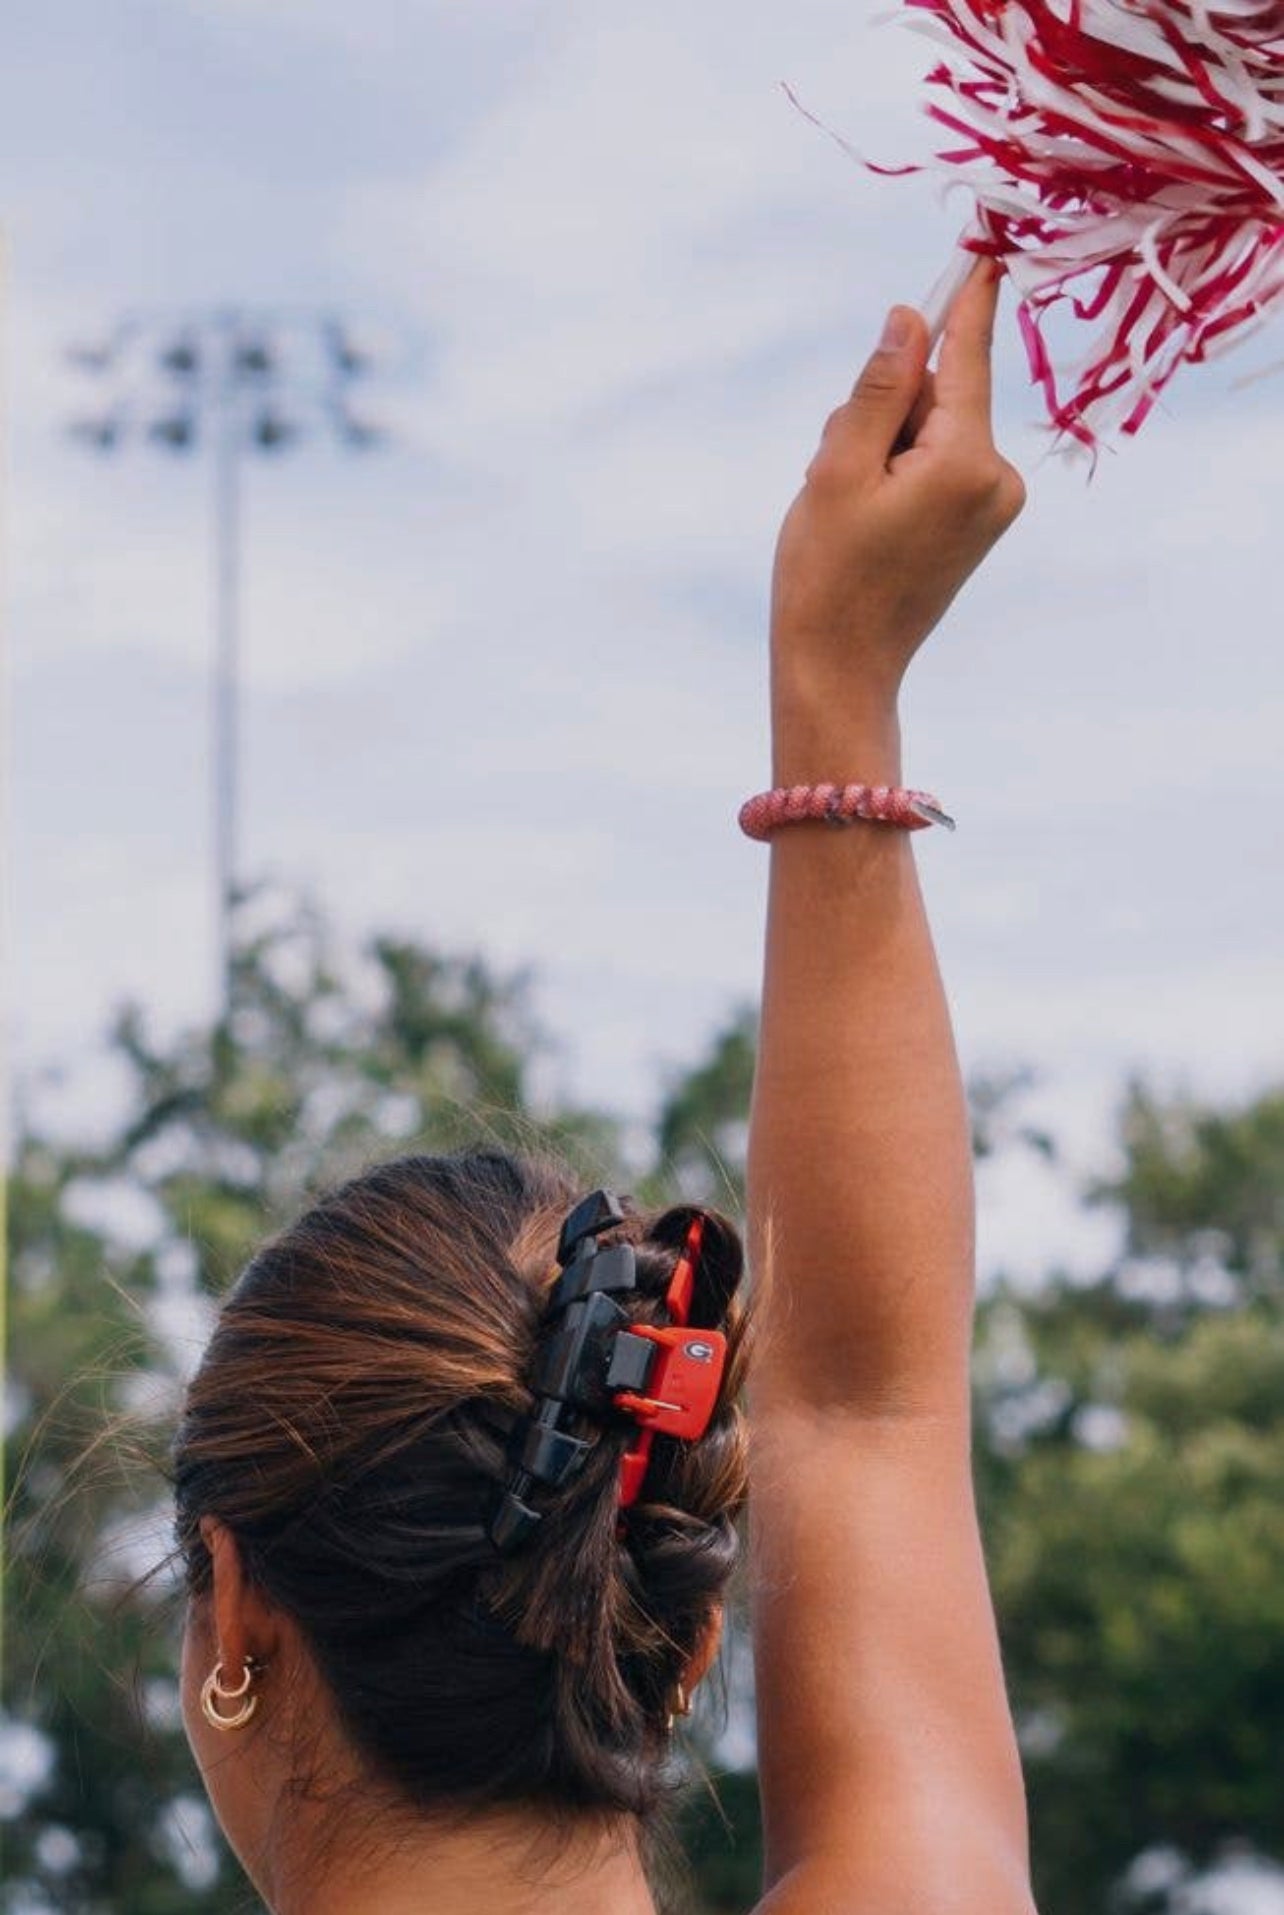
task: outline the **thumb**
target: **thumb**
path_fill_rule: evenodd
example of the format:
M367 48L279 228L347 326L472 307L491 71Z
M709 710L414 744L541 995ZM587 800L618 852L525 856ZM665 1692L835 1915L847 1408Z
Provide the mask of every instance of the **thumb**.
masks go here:
M874 463L886 463L920 393L930 350L927 325L923 316L911 307L897 305L888 312L880 342L860 374L847 409L852 424Z

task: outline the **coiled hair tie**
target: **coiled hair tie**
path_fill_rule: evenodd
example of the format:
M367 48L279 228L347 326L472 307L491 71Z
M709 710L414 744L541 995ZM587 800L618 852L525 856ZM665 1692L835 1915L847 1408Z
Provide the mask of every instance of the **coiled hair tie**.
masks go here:
M932 794L903 788L851 783L845 784L822 783L778 788L752 796L741 808L737 819L746 836L765 842L779 826L806 821L826 822L838 826L861 820L888 824L915 831L936 823L954 831L955 823Z

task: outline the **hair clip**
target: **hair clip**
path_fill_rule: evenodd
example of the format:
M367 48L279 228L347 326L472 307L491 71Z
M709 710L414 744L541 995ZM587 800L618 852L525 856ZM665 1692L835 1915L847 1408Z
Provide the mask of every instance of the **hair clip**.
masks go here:
M575 1205L562 1226L558 1248L559 1273L545 1307L557 1327L538 1355L530 1383L539 1405L532 1417L514 1420L512 1466L490 1525L491 1540L502 1554L520 1545L543 1518L526 1499L536 1483L559 1487L581 1469L593 1443L561 1427L568 1414L605 1422L616 1412L638 1423L639 1434L621 1460L619 1502L623 1508L639 1498L657 1432L693 1441L705 1433L716 1407L726 1359L726 1338L720 1331L687 1328L706 1218L695 1214L666 1292L667 1328L632 1324L616 1296L636 1289L636 1255L629 1244L600 1249L596 1236L626 1219L614 1192L602 1188Z
M703 1212L694 1217L665 1296L672 1327L632 1325L616 1337L607 1383L615 1406L640 1424L638 1436L621 1460L619 1505L626 1508L638 1500L648 1468L654 1435L666 1434L690 1441L705 1435L716 1408L726 1363L726 1336L717 1330L687 1329L705 1223Z
M581 1241L589 1236L594 1238L604 1230L624 1222L625 1214L618 1198L612 1190L603 1187L577 1203L568 1214L561 1228L557 1250L557 1262L562 1268L570 1263Z

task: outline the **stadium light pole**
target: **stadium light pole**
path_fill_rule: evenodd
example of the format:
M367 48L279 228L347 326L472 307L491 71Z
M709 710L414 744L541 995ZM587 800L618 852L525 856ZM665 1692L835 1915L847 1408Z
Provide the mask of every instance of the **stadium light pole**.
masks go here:
M183 456L209 449L212 469L213 569L213 658L211 686L212 828L218 972L223 1015L232 1011L235 970L235 923L241 848L241 592L242 464L247 455L273 455L309 436L327 437L344 451L365 451L384 439L384 430L352 413L347 399L352 383L376 368L372 354L356 342L347 323L334 313L277 308L221 307L194 312L125 314L104 343L68 349L70 363L108 388L101 410L72 422L71 434L96 453L109 456L136 442Z

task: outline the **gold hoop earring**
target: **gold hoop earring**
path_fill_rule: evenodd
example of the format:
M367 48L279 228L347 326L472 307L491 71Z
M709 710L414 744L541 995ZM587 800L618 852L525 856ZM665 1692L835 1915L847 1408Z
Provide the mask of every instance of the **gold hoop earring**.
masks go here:
M692 1712L692 1703L682 1682L676 1683L676 1693L677 1701L676 1708L668 1713L667 1720L667 1732L673 1734L677 1717L689 1717Z
M221 1659L203 1684L200 1697L202 1711L207 1721L216 1728L226 1731L239 1729L246 1726L258 1707L258 1695L249 1695L240 1708L229 1715L221 1713L216 1703L238 1701L248 1695L253 1675L262 1666L252 1657L246 1656L241 1682L235 1687L224 1687L221 1681L223 1666Z

